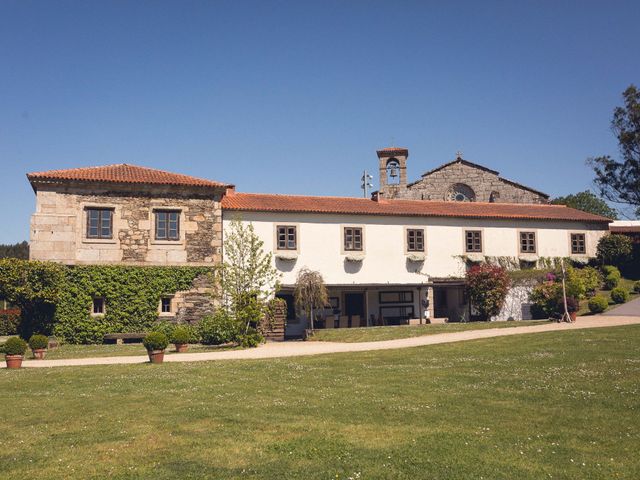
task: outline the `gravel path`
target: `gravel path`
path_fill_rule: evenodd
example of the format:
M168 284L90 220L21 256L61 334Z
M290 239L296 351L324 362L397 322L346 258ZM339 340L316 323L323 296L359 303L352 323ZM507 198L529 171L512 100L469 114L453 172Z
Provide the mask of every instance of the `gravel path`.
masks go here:
M279 343L269 343L253 349L198 353L188 353L165 356L165 363L223 360L281 358L335 353L368 351L406 348L479 339L534 333L640 324L640 316L590 316L588 317L579 317L577 322L572 324L564 323L550 323L542 325L465 331L430 335L393 340L357 343L317 342L292 341ZM131 364L146 363L149 359L145 356L119 356L112 357L48 360L24 360L23 367L44 367ZM5 367L5 362L0 362L0 368Z

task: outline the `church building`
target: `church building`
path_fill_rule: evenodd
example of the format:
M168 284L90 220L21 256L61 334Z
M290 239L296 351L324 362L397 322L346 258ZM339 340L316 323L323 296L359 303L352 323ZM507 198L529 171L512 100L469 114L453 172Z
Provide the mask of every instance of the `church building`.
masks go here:
M423 174L420 179L410 183L407 182L407 170L408 148L391 147L378 150L380 190L386 199L402 199L475 202L544 204L549 202L549 195L529 187L499 176L499 172L463 159L460 152L454 161L442 165Z

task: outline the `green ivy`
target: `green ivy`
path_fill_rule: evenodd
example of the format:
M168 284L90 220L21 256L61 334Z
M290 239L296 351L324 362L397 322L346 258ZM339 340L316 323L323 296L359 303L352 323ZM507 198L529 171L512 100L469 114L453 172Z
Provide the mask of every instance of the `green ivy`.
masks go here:
M64 288L60 288L60 297L56 304L53 333L64 341L72 343L101 343L104 335L110 333L142 332L150 330L153 324L158 319L158 305L162 296L189 289L196 277L212 272L211 267L96 266L70 266L65 269ZM92 316L90 312L93 297L105 297L105 315Z

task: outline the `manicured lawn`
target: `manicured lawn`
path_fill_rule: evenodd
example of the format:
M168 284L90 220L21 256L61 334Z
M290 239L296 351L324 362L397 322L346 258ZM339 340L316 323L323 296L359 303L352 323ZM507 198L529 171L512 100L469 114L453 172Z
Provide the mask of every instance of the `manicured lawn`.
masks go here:
M96 357L125 356L134 356L147 355L147 351L141 343L117 345L113 344L103 345L74 345L64 344L57 348L47 352L46 359L81 358ZM189 345L188 353L199 353L234 348L234 347L207 346L198 344ZM175 354L175 349L173 345L169 345L165 354ZM27 350L26 359L32 358L30 350Z
M629 301L639 297L640 295L634 292L634 286L635 280L630 279L626 278L621 278L620 282L618 286L623 288L630 292ZM609 300L609 309L618 305L613 302L610 297L611 290L603 290L601 289L596 292L597 295L603 296ZM580 301L580 310L578 311L578 315L591 315L591 314L588 308L588 299Z
M535 320L533 321L483 322L457 323L435 324L408 326L369 327L363 328L323 329L316 330L310 340L317 341L345 342L349 343L388 340L421 336L470 330L538 325L548 323L548 320Z
M219 478L345 479L349 478L442 479L640 478L640 460L636 454L640 439L640 326L524 335L412 349L273 360L33 369L0 372L0 478L130 479Z

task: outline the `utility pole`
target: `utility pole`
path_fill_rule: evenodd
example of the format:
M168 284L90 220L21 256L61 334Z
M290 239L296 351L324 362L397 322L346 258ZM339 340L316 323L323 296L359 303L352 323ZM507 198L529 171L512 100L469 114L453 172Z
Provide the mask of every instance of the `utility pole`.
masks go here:
M369 181L371 181L373 177L364 170L361 179L361 188L363 191L363 196L364 198L368 198L368 190L369 188L373 188L373 184Z

